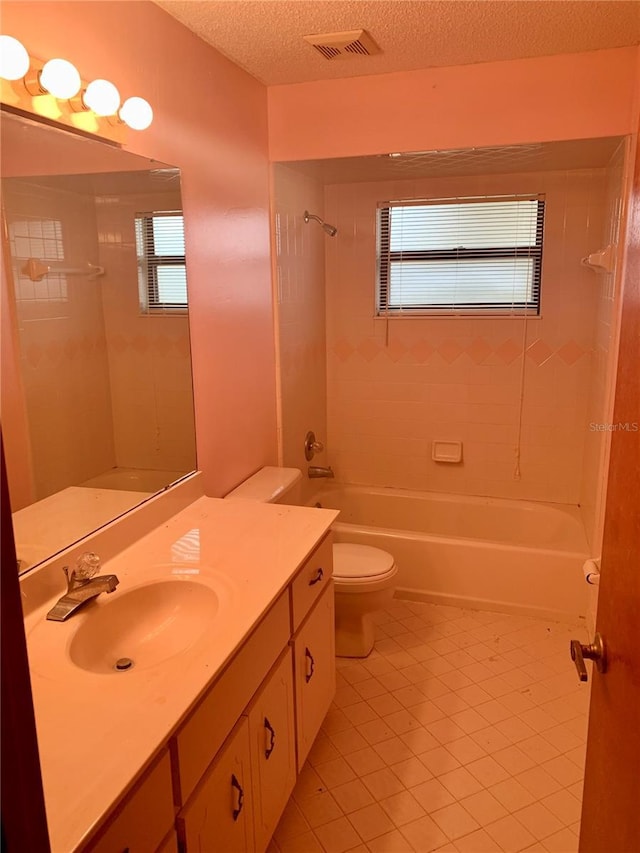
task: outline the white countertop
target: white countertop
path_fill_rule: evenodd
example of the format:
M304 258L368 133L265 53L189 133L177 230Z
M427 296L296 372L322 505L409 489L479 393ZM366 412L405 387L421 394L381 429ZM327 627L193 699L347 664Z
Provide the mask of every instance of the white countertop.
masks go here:
M210 683L237 650L338 516L333 510L223 500L203 497L102 565L101 574L116 573L121 583L111 596L102 595L64 623L46 622L45 615L57 597L36 608L25 620L41 764L52 853L72 853L126 791ZM118 595L155 579L181 583L181 579L203 583L219 592L219 608L205 637L185 652L154 666L135 668L127 672L99 674L78 667L71 661L67 650L77 630L92 616L91 611L108 605Z

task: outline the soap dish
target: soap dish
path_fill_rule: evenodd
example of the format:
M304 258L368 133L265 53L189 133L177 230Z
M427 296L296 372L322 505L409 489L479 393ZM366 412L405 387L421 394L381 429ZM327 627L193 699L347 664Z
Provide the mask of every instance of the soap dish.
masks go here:
M462 441L432 441L432 457L433 461L447 463L460 463L462 460Z

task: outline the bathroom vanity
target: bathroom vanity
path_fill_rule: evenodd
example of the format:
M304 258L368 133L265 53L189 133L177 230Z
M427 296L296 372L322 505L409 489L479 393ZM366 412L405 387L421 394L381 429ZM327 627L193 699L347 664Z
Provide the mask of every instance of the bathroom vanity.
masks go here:
M53 852L144 853L178 851L252 851L266 848L333 697L335 682L331 527L336 511L201 497L104 561L101 571L116 574L121 582L113 595L102 595L64 623L47 622L44 614L64 590L64 577L42 572L46 596L30 575L25 621L50 838ZM125 656L134 662L128 670L115 670L115 661Z

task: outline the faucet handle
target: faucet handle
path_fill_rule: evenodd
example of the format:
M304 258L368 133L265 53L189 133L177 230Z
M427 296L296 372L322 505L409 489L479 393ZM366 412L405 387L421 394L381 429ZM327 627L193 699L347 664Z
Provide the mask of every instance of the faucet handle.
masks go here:
M76 566L71 576L79 580L88 580L95 576L100 567L100 558L96 553L86 551L76 561Z

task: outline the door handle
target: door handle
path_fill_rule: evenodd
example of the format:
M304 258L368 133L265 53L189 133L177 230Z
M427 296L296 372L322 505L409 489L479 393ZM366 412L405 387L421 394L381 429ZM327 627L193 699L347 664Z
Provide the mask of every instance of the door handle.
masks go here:
M235 774L232 774L231 782L232 788L234 788L238 791L237 807L233 809L232 813L233 821L237 821L239 816L242 811L244 803L244 792L242 787L236 778Z
M309 683L314 673L315 663L314 659L308 647L305 650L305 661L306 667L305 678L305 682Z
M275 744L276 735L274 729L270 723L267 717L265 715L264 720L264 726L265 730L269 732L270 740L269 746L265 750L265 759L268 760L273 751Z
M604 642L599 632L594 635L594 641L590 644L582 644L577 640L570 640L570 653L576 667L580 681L585 683L588 679L588 675L584 660L589 659L594 662L598 672L602 673L606 672L606 655Z
M309 582L309 586L310 586L314 585L323 580L323 569L319 567L315 575Z

